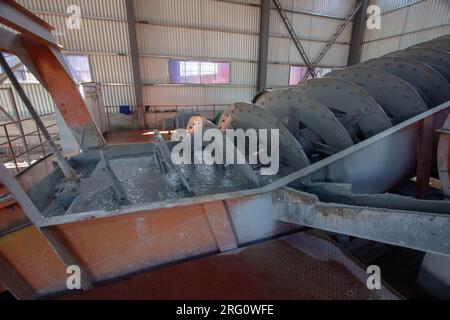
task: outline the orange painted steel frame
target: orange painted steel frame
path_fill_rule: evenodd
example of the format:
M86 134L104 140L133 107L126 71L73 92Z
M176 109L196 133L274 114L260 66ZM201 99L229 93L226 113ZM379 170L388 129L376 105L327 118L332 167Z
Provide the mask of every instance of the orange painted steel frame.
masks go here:
M1 0L0 5L0 22L22 33L16 34L0 28L2 40L0 40L0 50L8 52L19 57L48 91L54 100L66 123L73 133L82 150L101 146L105 143L102 135L93 121L81 95L72 78L63 56L51 33L52 27L45 22L22 7L12 0Z
M299 227L273 220L271 213L271 205L264 205L266 201L271 201L271 194L248 196L236 199L142 212L107 218L90 220L49 227L58 233L65 247L74 254L96 283L130 274L139 271L185 260L235 249L239 246L263 239L270 238L299 230ZM30 225L0 237L0 257L16 272L15 279L8 279L6 274L0 274L0 281L8 285L8 281L17 281L25 283L32 288L33 296L17 296L21 298L29 298L67 291L66 282L67 278L66 267L51 249L48 243L35 226ZM255 211L250 209L256 205L261 205L260 210L256 212L258 219L255 219Z
M71 76L62 54L51 33L52 27L44 21L25 9L13 0L0 0L0 22L7 26L20 32L20 34L16 34L0 27L0 51L4 51L19 57L24 65L26 65L51 95L64 120L74 135L82 151L102 146L106 143L93 120ZM13 237L17 243L12 247L13 253L1 250L0 258L1 282L19 297L28 298L40 293L40 288L33 286L34 281L27 281L28 277L20 271L23 266L26 271L28 266L41 263L47 265L51 271L53 265L66 266L68 261L74 261L73 257L59 241L58 236L49 230L41 230L31 226L18 205L12 204L2 210L2 222L0 226L2 230L17 230L2 236L2 245L6 244ZM28 257L27 261L16 265L11 257L20 250L22 244L29 248L22 252ZM44 259L39 261L33 258L37 254ZM36 267L36 272L41 273L40 267ZM34 246L38 246L35 250L28 251ZM45 271L40 276L46 279ZM58 276L47 276L58 280ZM63 270L57 269L60 274L64 274Z

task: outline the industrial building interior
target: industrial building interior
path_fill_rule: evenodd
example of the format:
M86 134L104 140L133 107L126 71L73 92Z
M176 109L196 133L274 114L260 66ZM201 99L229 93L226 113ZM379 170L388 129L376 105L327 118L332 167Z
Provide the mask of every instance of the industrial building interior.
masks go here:
M0 0L0 269L0 300L54 299L59 300L381 300L450 299L450 0ZM226 154L227 163L201 161L208 150L215 161ZM228 133L246 133L242 141ZM190 161L178 164L175 155ZM204 141L215 142L213 151Z

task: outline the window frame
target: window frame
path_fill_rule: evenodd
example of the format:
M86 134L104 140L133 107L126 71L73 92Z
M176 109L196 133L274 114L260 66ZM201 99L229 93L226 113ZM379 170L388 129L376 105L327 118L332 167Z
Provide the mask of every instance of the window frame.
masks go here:
M64 59L67 64L69 68L70 75L73 81L77 84L84 83L94 82L94 75L93 77L90 55L81 53L63 52ZM68 56L72 56L87 57L87 64L89 71L90 81L77 81L72 73L72 67L67 59ZM29 84L33 84L40 83L39 81L26 66L24 63L20 68L14 72L19 82L20 83ZM24 80L20 77L17 76L16 72L24 72L27 80ZM4 83L10 83L9 78ZM7 55L10 56L15 56L19 61L21 60L14 55ZM19 70L21 69L25 71ZM12 67L14 66L9 66Z
M201 59L203 60L186 59L168 58L168 69L169 83L173 85L189 85L212 86L230 86L232 83L232 65L231 61L207 60ZM172 76L172 71L171 66L172 62L179 62L177 63L185 62L183 63L191 62L195 62L199 64L199 82L186 82L186 75L184 76L185 80L184 82L174 82ZM203 77L208 75L202 75L202 63L211 63L218 67L221 64L228 64L228 83L218 83L202 82ZM214 79L218 78L217 77L218 73L214 73Z
M65 61L69 67L70 75L73 81L78 84L85 83L95 82L94 80L94 76L92 71L93 69L91 64L91 60L90 55L85 53L68 52L64 52L62 53L65 59ZM86 57L87 59L87 65L89 69L89 71L90 81L77 81L72 73L71 66L67 58L69 56L77 56Z
M288 86L293 87L294 87L301 84L302 83L294 84L290 84L292 69L294 67L306 68L307 69L306 65L289 65L288 83ZM316 67L315 70L320 69L330 69L330 71L326 73L329 73L333 71L333 70L337 68L337 67L326 66L322 66L320 67ZM308 80L308 78L304 80Z
M301 84L300 83L300 82L296 84L292 84L290 83L291 79L292 69L295 68L306 68L306 66L304 65L289 65L288 81L286 82L288 82L288 86L293 87Z

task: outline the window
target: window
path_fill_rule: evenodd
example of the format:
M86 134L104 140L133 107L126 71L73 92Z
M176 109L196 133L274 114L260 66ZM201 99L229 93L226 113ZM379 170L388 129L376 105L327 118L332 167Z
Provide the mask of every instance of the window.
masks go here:
M90 82L92 81L89 64L88 56L84 55L65 55L66 62L68 65L72 76L75 82ZM23 65L17 68L14 68L20 61L16 56L5 54L5 57L10 67L15 69L15 74L19 82L38 82L37 80L27 67ZM0 66L0 70L3 71Z
M208 84L230 84L230 63L226 62L191 61L171 60L169 62L170 83Z
M304 78L308 70L306 66L290 66L289 85L291 86L295 86L301 83L301 82ZM318 67L314 69L316 73L318 78L320 78L324 76L328 73L332 71L332 68L322 68ZM307 79L311 78L310 74Z
M5 58L8 63L8 64L14 71L14 73L19 82L37 82L37 80L29 70L23 65L16 67L19 65L20 61L18 57L4 53ZM3 71L0 66L1 73Z
M68 65L73 78L75 82L91 82L92 80L91 76L88 56L84 55L65 55L66 61Z

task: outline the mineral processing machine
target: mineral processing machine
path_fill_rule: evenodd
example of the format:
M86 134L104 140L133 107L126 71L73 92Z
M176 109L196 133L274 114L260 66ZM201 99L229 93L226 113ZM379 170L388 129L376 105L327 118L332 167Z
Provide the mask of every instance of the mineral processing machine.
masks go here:
M315 261L336 261L349 270L353 268L357 278L365 287L364 270L350 258L352 250L370 242L411 249L424 253L418 280L424 289L436 296L447 297L450 284L450 197L449 180L450 148L450 36L444 36L346 68L333 71L323 78L306 80L298 86L284 90L266 90L258 94L252 103L237 103L225 110L217 124L197 115L189 120L187 131L193 135L201 128L216 128L225 133L227 129L278 129L280 166L276 176L260 175L261 164L215 165L176 165L169 156L175 142L165 141L156 131L154 143L107 145L88 112L51 33L52 27L12 1L2 1L0 22L10 28L0 28L0 50L17 56L47 89L83 153L66 159L54 148L57 166L50 174L27 189L4 166L0 166L1 179L4 189L14 201L0 210L0 283L18 298L25 299L50 296L66 292L67 268L76 264L81 270L81 287L87 293L106 281L123 278L144 270L156 272L163 267L196 263L195 270L205 269L209 261L231 261L233 255L240 257L239 264L246 259L245 250L267 243L281 239ZM272 247L273 259L280 259L280 267L263 276L269 288L271 276L278 276L287 283L296 280L281 277L282 267L290 266L295 277L322 270L278 256ZM2 67L32 115L33 107L3 58ZM400 297L386 286L385 291L366 294L370 298ZM258 269L252 269L246 278L254 277ZM222 286L234 281L228 277ZM342 298L355 298L348 292ZM332 281L339 283L339 272ZM254 267L265 263L262 258ZM224 293L215 298L230 297Z

